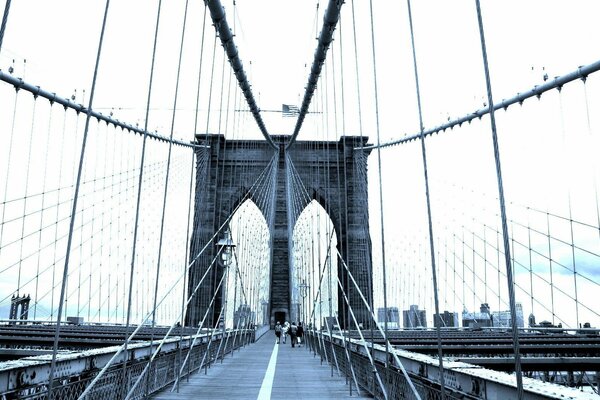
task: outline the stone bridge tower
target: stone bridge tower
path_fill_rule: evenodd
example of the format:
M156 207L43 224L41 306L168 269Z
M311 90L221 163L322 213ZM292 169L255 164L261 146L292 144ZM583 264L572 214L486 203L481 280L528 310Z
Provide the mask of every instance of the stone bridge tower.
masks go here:
M291 303L290 255L288 223L294 226L302 211L313 198L327 211L335 229L339 251L366 297L372 292L371 273L371 245L368 227L367 164L368 150L361 149L368 139L357 137L344 137L337 142L298 141L286 151L284 145L288 136L274 136L274 140L280 147L279 151L274 150L266 141L226 140L223 135L197 135L197 141L201 146L196 149L196 183L194 221L190 255L193 262L189 276L188 294L192 293L217 253L216 243L220 239L214 235L241 201L252 198L269 224L272 244L269 312L271 324L277 319L290 319ZM214 267L200 286L188 309L185 325L198 326L206 312L223 271ZM294 187L287 181L286 168L290 161L311 198L304 196L296 216L287 206L288 192ZM349 283L342 263L338 259L338 272L357 319L366 326L371 322L363 302L353 285ZM276 170L270 183L276 185L271 216L256 196L263 192L269 182L265 178L262 184L253 186L270 162ZM215 326L223 300L218 294L204 326ZM347 308L340 290L338 296L338 314L347 316ZM208 244L207 248L199 257L195 256Z

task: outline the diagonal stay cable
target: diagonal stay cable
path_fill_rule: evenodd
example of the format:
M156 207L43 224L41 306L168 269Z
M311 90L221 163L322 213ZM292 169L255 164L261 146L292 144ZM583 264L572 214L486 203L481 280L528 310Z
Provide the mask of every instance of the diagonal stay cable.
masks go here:
M505 202L505 198L500 155L495 118L490 74L489 69L481 8L479 0L475 0L483 62L489 108L491 131L499 199L499 203L500 209L505 261L511 319L516 380L517 384L517 397L520 400L524 397L519 337L516 316L516 303L514 289L513 270L513 266L511 262L511 255Z
M180 275L166 292L165 296L159 301L157 303L156 307L159 307L166 298L181 280L184 275L188 273L190 268L209 246L220 233L223 228L227 225L236 211L240 208L244 201L241 201L235 209L230 214L219 227L214 234L200 250L196 256L189 262L183 274ZM88 394L91 388L101 377L120 354L123 350L125 345L124 343L107 363L103 369L98 374L82 394L79 398L83 398ZM272 171L275 160L274 156L269 163L261 173L252 186L251 189L255 187L266 175L265 171ZM132 333L127 340L131 340L152 314L152 309ZM249 196L249 191L244 198Z
M424 178L426 205L428 220L428 226L431 262L432 283L434 295L434 309L438 319L440 315L439 302L439 293L437 277L434 242L433 223L431 201L430 196L429 177L425 139L423 133L424 130L419 77L418 72L415 38L410 0L407 0L407 5L413 60L413 64L415 80L415 85L418 110L422 159ZM439 375L441 390L441 396L442 400L446 399L446 392L444 376L443 357L441 333L441 323L435 324L436 329L439 370Z
M162 347L178 321L183 315L183 311L174 321L159 343L145 367L137 378L135 382L129 390L125 400L129 399L140 382L152 364L157 355L159 354ZM186 309L195 294L208 274L208 272L212 269L221 253L221 248L213 259L209 267L195 288L192 294L189 298L186 304ZM211 301L211 305L213 303L218 293L218 290L221 286L225 275L223 275L215 292ZM199 324L198 330L194 338L194 341L190 347L188 354L189 355L204 322L204 318L201 325ZM208 307L204 317L206 317L210 308ZM185 365L185 361L181 368L183 369ZM152 341L150 347L152 350Z
M323 262L323 269L319 268L319 289L315 294L311 315L310 315L309 319L313 319L315 313L317 301L321 295L321 290L323 287L323 280L325 276L325 269L327 264L331 268L330 260L332 239L336 230L332 230L329 236L327 251L326 256ZM287 155L289 172L293 176L290 178L296 178L296 186L300 187L301 194L304 194L306 203L310 203L310 198L307 191L294 166L289 157ZM361 393L359 387L354 369L350 361L346 340L344 340L344 348L347 359L350 365L351 374L357 389L357 393ZM337 369L339 374L340 370L336 354L333 348L333 344L331 342L332 352ZM332 331L329 325L328 319L325 319L325 322L327 330L331 335ZM323 340L323 350L325 346L324 341L321 332L319 343L320 347ZM339 321L336 314L336 319L339 326ZM296 197L300 197L297 194ZM327 359L325 351L324 353Z
M198 325L198 328L184 360L181 365L179 369L178 375L171 389L171 393L175 390L178 384L183 371L186 366L190 356L202 329L214 302L224 279L224 274L220 280L208 305L202 319ZM211 263L211 268L215 262L220 255L222 250L219 250ZM200 286L201 282L195 287L194 294ZM204 361L204 358L198 367L201 368ZM202 281L206 275L206 272L201 280ZM211 332L211 337L212 339L213 332ZM220 316L217 320L220 320Z
M416 398L420 400L420 396L413 384L411 379L399 358L396 353L387 336L378 324L375 324L377 328L382 335L389 347L393 348L392 349L391 353L395 361L406 379ZM358 293L370 314L374 321L376 321L376 318L366 299L359 286L355 280L347 265L341 255L338 249L336 249L338 256L347 272L349 276L356 288ZM360 331L361 330L357 328L361 336L361 340L365 340ZM343 287L342 290L343 293Z
M56 359L60 334L61 321L63 310L67 285L70 255L71 251L75 220L77 216L77 206L83 172L85 153L91 117L91 111L95 92L102 49L110 2L110 0L107 0L105 5L95 63L88 109L81 146L75 187L69 227L69 232L65 254L65 258L59 303L58 308L56 326L53 344L52 357L49 374L47 394L49 400L52 400L53 385L53 381L56 365Z
M378 370L375 365L375 362L367 346L366 341L350 304L349 300L339 276L336 277L338 284L339 289L341 292L347 305L349 312L350 313L361 339L362 344L365 349L366 354L371 364L374 368L375 375L384 396L384 399L387 400L388 396L386 388L382 380ZM407 380L417 398L417 399L421 400L419 396L412 384L411 380L408 378ZM374 344L371 342L371 347Z
M2 48L2 44L8 20L9 13L11 4L11 0L7 0L5 4L5 7L3 15L2 22L0 28L0 52Z

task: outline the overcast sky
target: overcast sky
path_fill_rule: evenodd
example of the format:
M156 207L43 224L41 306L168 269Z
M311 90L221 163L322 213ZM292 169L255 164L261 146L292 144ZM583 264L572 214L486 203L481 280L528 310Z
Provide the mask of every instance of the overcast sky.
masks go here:
M553 212L597 225L594 214L597 204L591 191L597 179L594 148L598 135L599 78L591 77L586 87L578 81L560 95L555 91L538 100L529 101L498 116L508 200ZM545 74L553 78L600 59L596 45L600 38L597 26L600 4L596 1L483 1L482 5L494 97L498 101L542 83ZM28 82L67 98L76 93L76 101L87 104L104 6L102 1L57 0L51 1L13 1L0 58L0 69L7 71L10 66ZM300 105L326 3L287 0L239 0L222 2L260 109L278 111L283 103ZM412 5L425 127L432 127L484 107L486 97L474 1L414 1ZM322 79L328 78L315 97L312 111L323 110L325 90L330 109L325 121L320 113L308 117L299 139L334 140L342 134L359 135L358 91L360 87L364 135L376 142L374 86L368 2L355 2L356 21L353 25L352 2L347 0ZM111 1L93 108L132 124L143 127L157 1ZM375 38L381 142L419 132L406 2L374 1ZM443 214L451 201L465 205L465 187L497 196L489 136L489 125L486 119L461 133L448 132L429 142L435 215L442 232L454 218ZM384 218L388 221L386 247L400 249L398 226L414 226L424 221L419 147L414 144L383 151ZM185 1L163 1L149 129L169 136ZM190 1L189 6L174 137L191 140L194 132L194 115L204 13L203 1ZM215 36L208 16L205 31L198 133L205 132L208 106L213 114L225 102L230 72L218 44L214 63L211 55ZM379 205L375 153L371 157L370 196L373 237L377 244ZM295 120L264 112L267 129L274 134L291 134ZM251 121L232 136L261 138ZM598 277L598 264L583 262L588 275ZM358 75L355 67L353 26L357 33ZM584 234L585 248L596 251L598 245ZM218 131L217 118L212 117L208 132ZM214 85L212 103L207 102L211 79ZM586 106L592 111L589 124L585 112ZM408 186L403 190L398 171ZM337 100L334 118L333 90ZM344 94L344 110L341 105L342 89Z

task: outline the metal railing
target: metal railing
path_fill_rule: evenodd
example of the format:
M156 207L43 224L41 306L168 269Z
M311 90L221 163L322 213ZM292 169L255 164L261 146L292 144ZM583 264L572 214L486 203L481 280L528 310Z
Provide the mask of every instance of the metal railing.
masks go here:
M352 372L345 354L344 340L347 348L351 353L352 367L360 387L376 398L385 398L375 378L375 371L382 377L387 394L388 399L411 399L415 397L405 377L390 355L388 362L389 368L385 369L386 352L384 346L368 343L336 334L329 334L325 331L307 330L305 335L308 345L312 351L319 354L323 359L330 360L336 355L340 372L349 376ZM447 399L473 399L492 398L503 399L516 398L517 387L514 375L487 369L472 364L445 360L444 365L445 395ZM424 399L442 399L439 375L438 358L397 349L391 349L400 359L419 395ZM529 378L524 378L524 399L566 399L597 398L597 396L569 388L550 384ZM371 363L364 348L369 348L374 364Z
M208 367L213 362L236 349L254 341L255 333L253 329L217 331L211 337L211 333L203 333L199 335L168 339L162 348L159 356L155 358L147 372L148 378L143 385L138 386L130 398L138 399L172 385L175 381L183 361L190 351L190 345L196 336L197 342L191 349L191 354L181 376L186 376L204 367ZM116 351L117 346L74 353L57 355L57 366L53 383L53 399L78 399L92 380ZM0 370L0 399L46 399L48 394L48 373L51 357L46 355L5 362ZM120 359L105 373L86 398L91 399L114 399L124 397L145 368L158 343L142 342L130 345L126 357L123 353ZM126 374L123 374L123 361L127 361Z

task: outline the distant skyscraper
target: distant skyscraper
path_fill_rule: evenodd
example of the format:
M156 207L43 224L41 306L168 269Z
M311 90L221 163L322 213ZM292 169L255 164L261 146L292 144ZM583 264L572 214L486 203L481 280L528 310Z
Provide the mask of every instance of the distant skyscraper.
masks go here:
M510 310L505 310L507 311L502 311L492 312L491 315L494 327L511 327L511 315ZM524 319L522 305L521 303L516 303L516 317L517 327L524 327Z
M408 310L403 310L403 328L416 328L427 327L426 312L425 310L419 310L418 305L411 305Z
M388 329L399 329L400 323L399 311L398 307L387 307L387 315ZM386 319L385 316L385 308L378 308L377 312L378 324L383 327Z
M536 326L536 323L535 316L532 312L529 316L528 321L528 325L531 327Z
M483 303L480 307L480 312L468 312L465 307L462 313L462 326L474 328L479 327L488 327L492 326L492 322L489 305L487 303Z
M454 312L445 311L439 315L434 313L434 327L438 327L438 325L441 327L458 327L458 313Z

